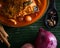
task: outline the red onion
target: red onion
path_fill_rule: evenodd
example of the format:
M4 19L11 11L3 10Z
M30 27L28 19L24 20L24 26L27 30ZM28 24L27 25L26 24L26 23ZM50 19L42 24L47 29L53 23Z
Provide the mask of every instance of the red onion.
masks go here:
M34 48L34 46L32 44L28 43L24 44L21 48Z
M47 31L42 28L40 28L39 33L35 42L35 44L36 48L56 48L57 46L57 40L55 36L53 35L55 34L50 33L52 32Z

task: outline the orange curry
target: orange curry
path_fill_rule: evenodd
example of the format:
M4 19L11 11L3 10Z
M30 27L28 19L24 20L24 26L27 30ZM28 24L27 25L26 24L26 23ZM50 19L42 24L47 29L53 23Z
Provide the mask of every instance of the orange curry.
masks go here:
M41 18L42 14L43 15L46 10L48 5L48 1L46 0L0 0L0 23L4 24L8 26L15 27L19 27L28 25L34 22L40 18Z

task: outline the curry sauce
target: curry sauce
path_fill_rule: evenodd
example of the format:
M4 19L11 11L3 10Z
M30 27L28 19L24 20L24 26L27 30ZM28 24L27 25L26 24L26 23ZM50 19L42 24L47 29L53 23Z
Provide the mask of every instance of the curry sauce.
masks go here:
M42 12L44 12L43 10L45 10L47 6L47 0L42 1L42 0L0 0L0 20L1 20L1 22L5 23L6 25L8 25L8 26L24 26L25 23L27 25L27 24L31 24L31 22L34 22L34 20L37 20L37 18L39 18L40 15L39 15L41 13L41 14L44 14ZM45 8L44 7L45 7ZM43 8L44 8L44 9ZM43 9L43 10L42 9ZM9 23L8 23L9 22Z
M0 2L5 3L7 4L4 6L3 7L0 11L0 15L1 13L3 16L3 13L5 17L10 18L8 19L13 18L15 19L20 16L24 16L35 12L35 9L37 5L36 4L34 1L35 0L7 0L5 1L3 0Z

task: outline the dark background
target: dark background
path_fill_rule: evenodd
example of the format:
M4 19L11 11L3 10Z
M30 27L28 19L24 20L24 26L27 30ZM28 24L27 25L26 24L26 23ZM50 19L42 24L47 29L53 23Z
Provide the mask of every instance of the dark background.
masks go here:
M51 29L46 28L44 25L44 18L45 14L43 17L33 24L31 24L31 25L19 28L15 28L4 26L4 28L9 35L9 41L11 45L11 48L19 48L25 43L30 43L34 44L34 42L36 38L39 28L43 27L44 29L48 29L47 30L52 32L56 37L58 41L58 45L57 48L60 48L60 20L59 18L58 23L56 27ZM56 4L58 13L58 17L60 18L60 0L56 0ZM0 47L1 48L6 48L5 44L1 44Z

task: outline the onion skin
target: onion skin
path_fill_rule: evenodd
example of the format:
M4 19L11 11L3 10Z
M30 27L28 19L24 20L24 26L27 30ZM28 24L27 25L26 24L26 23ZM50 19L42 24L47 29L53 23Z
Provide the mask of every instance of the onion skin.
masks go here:
M32 44L28 43L24 44L21 48L34 48L34 46Z
M38 48L56 48L57 46L57 40L55 36L53 35L55 34L50 33L52 32L47 31L42 28L40 28L37 38L35 42L35 47Z

